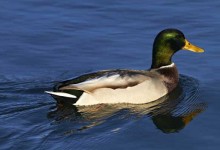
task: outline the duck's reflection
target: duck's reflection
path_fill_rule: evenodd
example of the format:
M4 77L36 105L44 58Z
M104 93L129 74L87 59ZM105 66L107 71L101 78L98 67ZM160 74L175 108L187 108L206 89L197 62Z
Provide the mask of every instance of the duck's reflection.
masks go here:
M205 109L198 108L200 109L192 110L194 111L187 114L180 116L174 116L171 114L165 114L167 115L160 114L152 117L153 122L157 128L164 132L164 133L168 133L177 132L184 128L190 121Z
M192 78L189 83L189 78L185 79L182 77L181 84L174 91L158 100L151 103L139 105L125 104L121 104L109 105L103 104L86 107L76 107L72 105L65 105L57 107L52 111L48 113L48 118L56 122L61 122L65 120L69 120L79 122L84 122L81 126L74 130L80 131L94 127L105 122L109 118L114 117L119 114L121 118L135 116L135 118L144 116L148 115L152 120L156 127L165 133L171 133L180 131L182 129L200 113L204 111L206 107L206 103L199 102L196 100L198 89L194 82L193 86L187 87L184 84L190 83L192 86L192 81L195 82Z

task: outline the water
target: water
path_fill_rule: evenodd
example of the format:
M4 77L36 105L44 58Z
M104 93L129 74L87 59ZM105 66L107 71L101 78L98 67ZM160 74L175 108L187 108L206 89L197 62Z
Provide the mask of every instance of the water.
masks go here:
M219 116L219 87L220 83L219 74L219 49L220 1L197 1L181 0L165 2L161 1L116 1L98 0L70 1L19 0L0 1L0 59L0 149L123 149L218 149L220 145ZM58 82L84 73L98 70L119 68L134 69L148 69L151 63L151 52L153 40L157 33L164 28L178 28L183 31L189 41L205 49L205 53L199 54L183 51L175 55L174 60L181 74L181 86L176 93L154 103L142 105L102 105L90 107L81 107L77 108L68 106L61 108L56 107L55 101L43 91L52 89L53 85Z

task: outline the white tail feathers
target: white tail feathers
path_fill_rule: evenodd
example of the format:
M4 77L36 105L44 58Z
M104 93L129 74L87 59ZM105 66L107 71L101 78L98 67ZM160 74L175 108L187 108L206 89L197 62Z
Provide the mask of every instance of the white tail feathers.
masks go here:
M52 95L64 97L71 98L78 98L76 96L68 93L60 92L59 92L46 91L44 92Z

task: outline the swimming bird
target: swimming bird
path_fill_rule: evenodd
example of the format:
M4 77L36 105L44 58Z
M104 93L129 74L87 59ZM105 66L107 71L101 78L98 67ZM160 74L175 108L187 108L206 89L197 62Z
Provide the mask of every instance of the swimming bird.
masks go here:
M51 94L58 102L61 98L65 103L65 99L71 99L74 105L92 105L106 103L110 104L117 103L126 103L139 104L148 103L156 100L164 96L172 91L177 87L179 80L179 76L178 71L176 65L172 61L172 56L177 52L182 49L187 50L194 52L204 52L203 49L192 44L187 40L184 35L180 30L176 29L166 29L157 34L153 44L152 63L150 69L146 70L129 70L125 69L107 70L82 75L73 79L61 82L56 85L55 86L53 91L47 91L45 92Z

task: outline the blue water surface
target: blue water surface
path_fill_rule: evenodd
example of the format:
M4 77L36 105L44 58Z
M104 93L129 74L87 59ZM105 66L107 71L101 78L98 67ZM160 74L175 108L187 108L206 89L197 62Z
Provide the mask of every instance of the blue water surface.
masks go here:
M186 0L155 1L143 0L135 1L129 0L125 1L107 0L87 0L79 1L69 0L65 1L55 0L1 0L0 5L0 118L0 149L136 149L165 150L176 149L180 150L191 149L207 150L220 149L220 118L219 102L220 77L219 49L220 33L220 1L194 0L196 1ZM180 73L180 90L177 90L177 94L171 95L154 103L134 106L128 104L118 105L102 105L90 107L75 107L69 106L58 108L53 98L43 92L47 90L51 90L55 83L85 73L99 70L120 68L133 69L148 69L151 64L152 43L157 33L166 28L177 28L184 32L186 38L194 44L205 49L205 53L199 54L186 51L181 51L176 54L173 59L177 66Z

